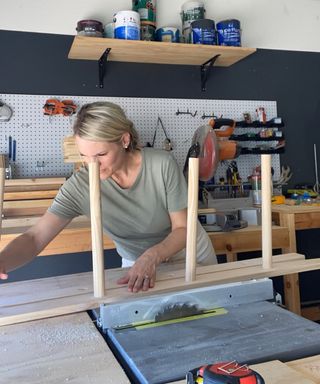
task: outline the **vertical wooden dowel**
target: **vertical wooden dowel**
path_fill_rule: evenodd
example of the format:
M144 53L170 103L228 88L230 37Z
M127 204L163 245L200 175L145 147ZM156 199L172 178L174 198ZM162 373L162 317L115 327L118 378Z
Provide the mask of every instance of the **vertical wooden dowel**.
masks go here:
M186 275L185 279L187 283L196 280L196 247L197 233L198 211L198 193L199 171L199 158L189 158L189 162L188 167L189 167L188 176L188 202L187 225L186 254Z
M267 154L263 154L261 157L261 174L262 196L262 266L264 269L268 269L272 268L272 227L271 204L271 190L272 192L271 183L271 155Z
M1 238L2 221L3 209L4 189L5 183L5 157L4 155L0 155L0 240Z
M103 234L102 224L101 203L100 182L99 161L93 161L88 164L89 168L90 201L91 228L92 246L93 279L94 291L94 297L103 297L105 293L104 264Z

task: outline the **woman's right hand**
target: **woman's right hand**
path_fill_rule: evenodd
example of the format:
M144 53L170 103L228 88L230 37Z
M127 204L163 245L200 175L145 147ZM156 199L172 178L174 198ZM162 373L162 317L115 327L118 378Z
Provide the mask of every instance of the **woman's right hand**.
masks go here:
M0 280L6 280L8 277L8 273L7 275L6 270L5 268L0 261Z

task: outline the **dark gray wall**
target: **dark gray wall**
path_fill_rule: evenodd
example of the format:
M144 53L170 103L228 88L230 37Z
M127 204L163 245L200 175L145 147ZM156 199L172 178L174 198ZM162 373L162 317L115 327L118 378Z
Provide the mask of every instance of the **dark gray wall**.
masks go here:
M285 154L281 155L281 163L290 166L293 172L292 185L296 183L307 183L311 184L315 183L313 149L313 143L320 144L320 125L318 118L320 107L320 78L319 74L320 62L320 53L298 52L274 50L259 50L251 56L228 68L215 67L208 82L206 92L201 92L200 81L200 68L192 66L181 66L122 63L111 62L107 64L107 73L104 80L105 86L102 90L98 86L98 62L66 59L73 40L72 36L4 31L0 31L1 56L0 61L0 93L116 96L143 97L227 99L254 100L276 100L278 107L278 113L285 121L286 149ZM305 241L303 233L299 234L298 247L302 253L306 248L310 257L319 256L317 241L320 231L311 231ZM49 265L47 260L43 267ZM304 275L309 282L308 274ZM309 300L309 292L305 294Z

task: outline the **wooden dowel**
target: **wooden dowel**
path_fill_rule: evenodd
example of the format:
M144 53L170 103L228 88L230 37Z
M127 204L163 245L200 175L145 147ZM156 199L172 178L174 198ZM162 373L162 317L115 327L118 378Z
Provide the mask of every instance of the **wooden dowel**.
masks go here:
M188 181L188 203L187 226L186 253L186 274L185 278L186 282L190 282L196 280L196 253L197 225L198 219L197 215L198 211L198 193L199 171L199 158L189 158L189 162Z
M0 240L1 238L2 221L3 209L4 189L5 181L5 157L4 155L0 155Z
M272 268L272 229L271 206L271 155L267 154L263 154L261 157L261 168L262 202L262 265L263 269L268 269Z
M103 297L105 293L104 266L103 232L102 225L101 203L100 182L99 161L93 161L88 164L89 168L90 201L91 228L92 248L93 277L94 297Z

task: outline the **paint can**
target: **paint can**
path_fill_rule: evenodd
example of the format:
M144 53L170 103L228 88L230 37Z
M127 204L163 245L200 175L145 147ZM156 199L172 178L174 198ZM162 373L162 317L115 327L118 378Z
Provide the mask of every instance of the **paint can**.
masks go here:
M209 19L202 19L204 20L199 20L193 21L191 24L192 36L192 43L195 44L216 45L216 35L215 24L213 20Z
M145 24L141 23L140 32L140 38L141 40L150 41L154 41L155 39L156 26L149 24Z
M204 19L205 17L205 12L204 3L201 1L188 1L182 5L181 10L182 29L184 29L190 27L192 22L198 20Z
M115 27L114 22L111 22L106 24L105 23L103 36L106 38L114 38L114 31Z
M225 20L218 22L216 26L217 28L218 44L224 46L236 46L240 47L241 45L241 34L240 21L235 19L228 19L230 20Z
M102 37L103 35L103 25L100 21L96 20L81 20L77 22L77 25L76 30L78 35L96 37Z
M155 26L156 20L156 0L132 0L132 10L138 12L140 16L140 21L143 22L153 23Z
M179 43L180 41L180 32L178 28L174 27L163 27L156 30L156 39L157 41L168 42L172 42Z
M182 32L182 37L181 41L184 43L192 43L192 34L191 27L186 27L188 28L184 28Z
M113 20L115 29L114 30L114 37L119 39L136 40L140 40L140 17L138 12L132 11L118 11L114 16Z

